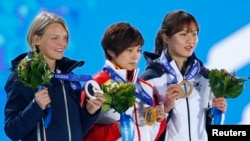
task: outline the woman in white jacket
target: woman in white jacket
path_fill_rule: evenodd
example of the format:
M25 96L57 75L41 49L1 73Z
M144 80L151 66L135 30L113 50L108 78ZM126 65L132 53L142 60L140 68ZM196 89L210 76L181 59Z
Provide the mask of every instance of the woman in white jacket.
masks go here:
M163 21L161 28L158 33L156 40L156 44L155 53L144 52L144 55L148 63L148 65L141 77L146 80L154 86L158 93L158 98L163 99L167 118L168 118L166 132L162 136L162 140L171 141L204 141L208 140L206 129L206 124L208 119L206 114L209 108L213 106L216 107L224 113L226 109L226 103L225 98L214 98L209 85L208 76L209 70L205 68L200 60L196 56L194 53L195 48L198 42L199 25L194 16L184 11L178 10L167 14Z

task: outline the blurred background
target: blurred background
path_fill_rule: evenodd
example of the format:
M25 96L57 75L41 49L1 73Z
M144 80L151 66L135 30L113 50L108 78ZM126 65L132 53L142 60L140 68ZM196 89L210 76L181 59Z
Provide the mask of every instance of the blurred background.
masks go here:
M245 77L250 76L250 17L249 0L242 1L212 0L199 1L191 0L176 1L162 0L155 0L154 2L142 0L98 0L63 0L54 2L50 0L15 0L5 1L1 0L0 3L0 93L0 141L9 141L4 132L4 113L3 111L6 99L6 94L4 90L4 86L10 71L10 61L19 54L29 50L26 40L27 31L33 18L41 11L49 11L58 14L64 18L68 24L70 32L70 40L65 55L75 59L86 61L85 66L76 70L76 73L83 74L93 74L100 70L104 63L104 56L100 42L105 29L110 25L114 23L123 21L128 22L139 29L142 33L145 39L145 44L142 51L153 51L154 47L154 40L157 32L166 13L176 9L180 9L188 11L196 17L200 25L199 42L195 52L208 68L224 68L230 71L235 71L238 76ZM246 81L243 93L235 99L228 99L228 108L226 114L225 124L250 124L250 82ZM139 66L142 72L147 64L142 56Z

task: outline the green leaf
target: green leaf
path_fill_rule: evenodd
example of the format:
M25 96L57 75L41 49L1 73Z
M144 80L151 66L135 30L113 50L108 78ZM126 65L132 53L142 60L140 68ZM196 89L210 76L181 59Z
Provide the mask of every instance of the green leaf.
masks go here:
M112 97L106 93L104 93L105 103L110 104L111 104L112 100Z
M237 79L235 71L234 73L229 73L224 69L225 70L211 69L209 75L209 84L211 88L212 92L213 92L215 97L222 97L231 98L235 98L239 96L243 90L244 80L245 82L245 80L241 78L238 78Z
M225 91L230 87L232 80L230 77L225 77L224 82L224 89Z
M227 97L231 98L235 98L239 96L243 90L244 88L244 86L243 85L237 86L237 85L233 87L228 89L227 93L228 93Z
M104 103L101 108L102 111L106 112L110 109L110 105L105 103Z

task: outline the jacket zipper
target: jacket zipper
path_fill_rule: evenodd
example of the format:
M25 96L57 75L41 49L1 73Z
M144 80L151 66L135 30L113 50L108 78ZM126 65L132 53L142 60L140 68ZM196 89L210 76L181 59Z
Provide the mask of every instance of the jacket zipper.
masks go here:
M68 132L69 140L67 141L71 141L71 132L69 120L69 115L67 101L66 93L64 83L65 82L61 81L63 92L64 100L65 104L66 116L67 122Z
M192 141L191 138L191 131L190 127L191 129L190 122L190 115L189 106L188 97L186 97L187 111L188 116L187 114L188 118L188 126L189 136L189 140ZM187 92L187 87L184 83L184 90L186 94ZM185 81L185 77L184 75L184 79Z

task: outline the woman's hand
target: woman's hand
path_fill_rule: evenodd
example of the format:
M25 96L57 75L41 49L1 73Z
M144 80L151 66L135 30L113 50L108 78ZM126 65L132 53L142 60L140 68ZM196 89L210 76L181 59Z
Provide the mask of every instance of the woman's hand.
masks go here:
M213 98L213 101L212 102L214 107L218 108L218 109L224 113L226 110L227 106L226 101L224 97L220 97L216 98Z
M156 105L155 107L157 118L157 122L160 122L164 120L166 116L165 117L164 106L162 105Z
M96 95L96 99L87 99L87 103L86 105L87 111L90 113L88 114L93 114L100 109L102 105L105 101L104 95L102 93L98 92L96 92L95 95Z
M49 96L48 89L45 87L43 87L43 88L35 93L35 99L34 97L35 102L40 106L38 107L42 107L40 108L44 110L48 107L46 106L49 105L51 101L50 97Z
M175 100L177 100L182 93L183 95L183 91L180 85L176 84L171 84L167 87L166 94L164 105L164 109L165 113L168 113L174 106Z

